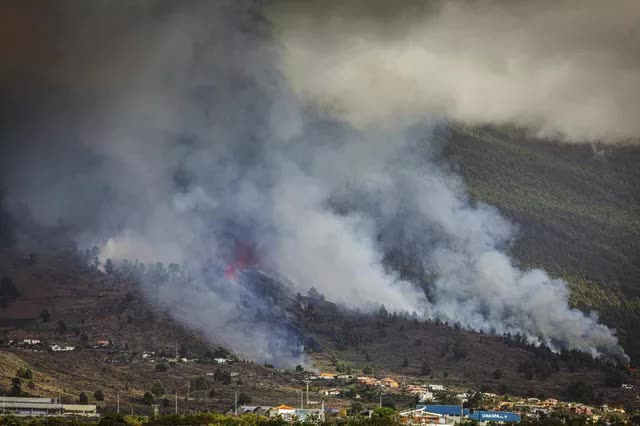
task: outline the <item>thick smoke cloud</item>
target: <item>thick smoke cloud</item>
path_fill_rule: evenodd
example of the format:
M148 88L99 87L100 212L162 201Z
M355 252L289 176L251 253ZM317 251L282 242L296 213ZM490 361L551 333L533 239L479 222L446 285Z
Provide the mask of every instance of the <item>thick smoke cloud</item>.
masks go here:
M251 2L172 2L148 1L114 6L107 2L67 2L54 13L28 17L51 29L50 50L57 54L39 55L24 68L32 72L11 77L16 86L36 88L13 94L13 125L3 147L3 169L8 203L18 215L26 209L38 224L68 226L82 246L100 245L102 257L181 264L181 272L167 275L157 266L149 267L148 279L143 283L148 297L181 321L249 357L282 364L299 362L299 342L284 313L245 283L244 277L225 277L224 269L237 255L238 247L247 246L255 252L261 269L288 277L292 291L304 292L313 285L329 299L350 307L373 310L384 304L388 310L414 312L421 316L457 321L469 328L526 334L531 341L625 359L614 333L591 317L568 307L566 284L539 270L523 271L506 254L514 228L491 206L469 202L462 181L443 164L433 126L407 109L397 121L385 112L385 125L359 128L349 121L368 114L364 105L349 105L345 113L319 114L298 91L300 82L287 66L282 76L277 68L290 59L286 36L284 49L272 35L286 33L289 20L274 19L274 27L264 20L261 9ZM400 267L384 257L395 250L419 259L429 277L424 287L401 276ZM332 95L341 83L335 85L310 94ZM327 56L337 53L325 46Z
M281 68L296 92L329 109L336 109L358 126L380 123L410 122L437 115L451 120L480 124L514 124L528 128L539 135L572 141L637 142L640 135L637 113L640 109L640 52L637 41L640 37L640 2L625 0L610 3L597 0L556 2L552 1L413 1L398 3L385 1L328 1L305 2L280 1L270 8L269 15L276 23L283 51Z

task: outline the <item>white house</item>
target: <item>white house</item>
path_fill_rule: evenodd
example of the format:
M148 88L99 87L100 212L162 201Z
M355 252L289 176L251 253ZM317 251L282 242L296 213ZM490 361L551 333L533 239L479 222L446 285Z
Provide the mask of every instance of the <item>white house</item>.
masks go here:
M429 384L428 387L433 391L444 391L445 389L443 385L435 384Z
M428 391L425 390L425 391L418 393L417 393L419 400L419 402L428 402L433 400L434 399L434 395L432 392Z
M296 410L295 408L283 404L279 406L272 408L269 413L269 417L276 417L280 416L283 420L288 421L292 421L294 418Z
M73 346L63 346L55 344L51 346L51 350L56 352L61 351L71 351L75 350L75 347Z

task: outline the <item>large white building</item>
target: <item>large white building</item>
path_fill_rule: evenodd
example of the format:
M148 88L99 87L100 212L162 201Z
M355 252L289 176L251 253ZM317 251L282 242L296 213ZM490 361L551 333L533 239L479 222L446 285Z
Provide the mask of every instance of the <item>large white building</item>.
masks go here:
M52 398L22 397L8 397L2 396L0 399L0 414L10 414L16 416L28 417L41 416L72 416L97 417L96 405L62 404Z

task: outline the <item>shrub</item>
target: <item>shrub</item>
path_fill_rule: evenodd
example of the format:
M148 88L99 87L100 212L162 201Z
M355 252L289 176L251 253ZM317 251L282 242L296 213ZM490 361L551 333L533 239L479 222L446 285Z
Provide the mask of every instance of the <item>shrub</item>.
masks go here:
M21 382L20 378L16 377L13 377L10 392L10 396L15 396L17 397L22 395Z
M157 397L160 397L165 394L165 390L161 383L157 381L155 382L154 382L151 388L151 393Z
M209 384L205 377L201 376L194 379L191 383L191 385L194 390L204 390L209 388Z
M393 408L387 407L378 407L373 410L372 417L382 418L385 417L390 417L395 416L396 412Z
M114 413L110 413L108 414L102 415L98 424L100 426L126 426L127 423L122 415Z
M97 401L104 401L104 395L102 390L98 389L99 390L94 391L94 399Z
M16 376L23 379L29 380L33 378L33 374L31 368L21 367L16 371Z
M243 405L247 404L252 402L252 398L248 395L245 393L240 393L238 396L238 404Z

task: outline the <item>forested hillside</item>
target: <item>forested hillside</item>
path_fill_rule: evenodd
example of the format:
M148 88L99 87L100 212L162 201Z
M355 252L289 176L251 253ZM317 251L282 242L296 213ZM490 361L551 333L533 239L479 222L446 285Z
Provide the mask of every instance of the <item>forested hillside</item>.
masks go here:
M637 185L640 180L640 150L636 147L603 147L534 140L512 129L453 127L447 136L446 153L456 171L463 176L469 192L474 199L496 206L518 226L519 230L512 252L523 265L543 267L555 276L562 277L570 284L572 304L582 309L599 311L603 321L617 329L623 346L637 363L640 354L640 257L640 190Z

